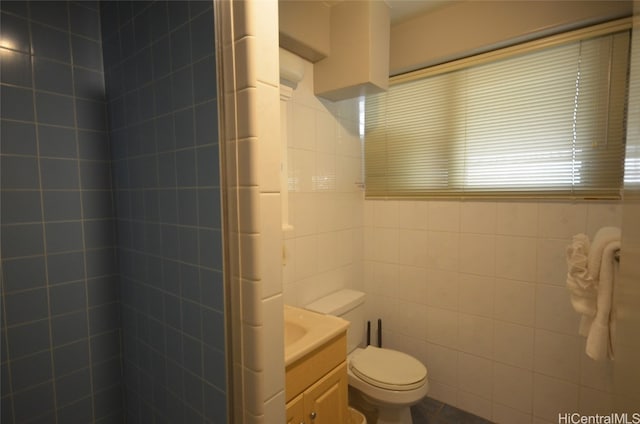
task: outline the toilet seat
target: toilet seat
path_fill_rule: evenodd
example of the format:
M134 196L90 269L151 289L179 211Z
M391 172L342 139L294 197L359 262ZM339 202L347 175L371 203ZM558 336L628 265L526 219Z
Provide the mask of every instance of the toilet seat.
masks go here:
M349 367L354 374L366 382L372 385L383 389L399 391L407 391L416 389L424 385L427 373L427 371L423 364L411 356L395 350L378 348L373 346L368 346L353 356L349 362Z

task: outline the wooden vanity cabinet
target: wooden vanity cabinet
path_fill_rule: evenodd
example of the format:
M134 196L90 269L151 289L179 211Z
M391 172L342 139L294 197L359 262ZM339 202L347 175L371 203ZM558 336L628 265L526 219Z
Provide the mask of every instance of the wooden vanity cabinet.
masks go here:
M348 406L348 383L346 359L346 339L344 334L286 368L286 424L343 424L347 422Z

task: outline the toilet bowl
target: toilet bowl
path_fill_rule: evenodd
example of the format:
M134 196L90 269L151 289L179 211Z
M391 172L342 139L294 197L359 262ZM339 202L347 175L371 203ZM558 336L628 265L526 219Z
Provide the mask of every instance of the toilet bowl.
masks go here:
M427 369L420 361L409 355L395 350L371 346L359 347L364 335L364 293L354 290L344 289L316 301L305 308L322 313L339 316L351 323L347 333L348 365L348 380L350 388L350 404L363 411L374 411L366 417L371 423L388 424L412 424L410 407L425 397L428 390Z

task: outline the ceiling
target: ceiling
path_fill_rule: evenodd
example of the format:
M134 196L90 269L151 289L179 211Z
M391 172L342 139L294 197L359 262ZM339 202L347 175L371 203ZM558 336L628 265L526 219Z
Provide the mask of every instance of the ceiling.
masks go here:
M385 0L390 7L391 25L396 24L412 18L412 17L454 2L454 0Z

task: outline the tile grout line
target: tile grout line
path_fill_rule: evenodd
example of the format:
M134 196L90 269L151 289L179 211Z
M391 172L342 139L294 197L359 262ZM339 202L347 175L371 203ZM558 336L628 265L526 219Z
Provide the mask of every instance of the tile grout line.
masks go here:
M27 18L30 47L29 55L31 62L31 89L33 109L33 120L35 132L36 144L36 160L38 168L38 188L40 199L40 205L42 232L43 254L45 277L45 283L47 299L49 347L52 387L54 423L58 424L58 419L56 411L57 401L56 379L54 355L53 326L51 304L51 287L49 283L49 269L45 219L44 202L43 179L40 154L40 140L36 93L35 86L35 56L33 53L33 33L31 15L31 3L26 3L28 20ZM15 409L14 411L14 423L15 421Z

